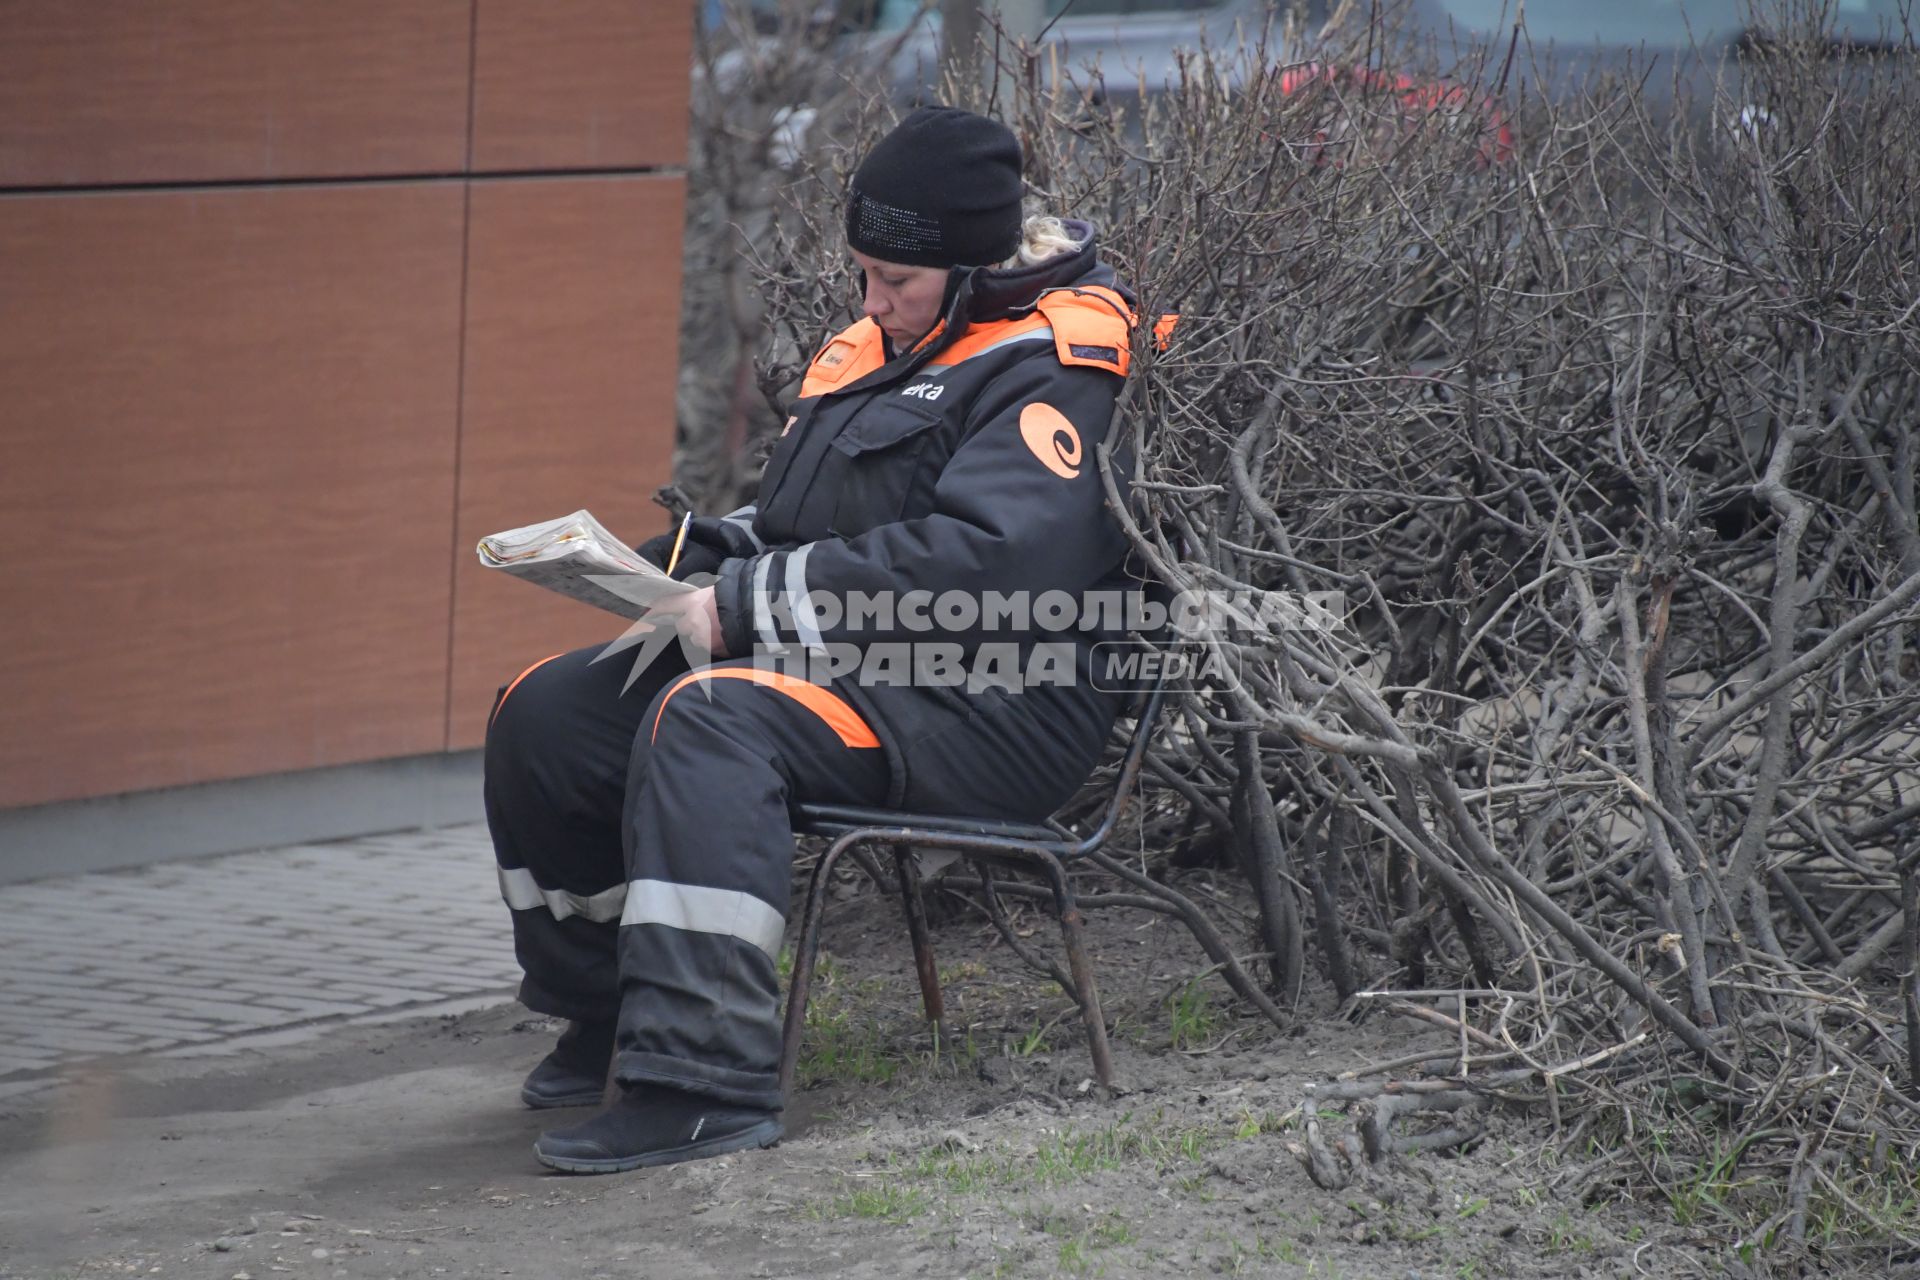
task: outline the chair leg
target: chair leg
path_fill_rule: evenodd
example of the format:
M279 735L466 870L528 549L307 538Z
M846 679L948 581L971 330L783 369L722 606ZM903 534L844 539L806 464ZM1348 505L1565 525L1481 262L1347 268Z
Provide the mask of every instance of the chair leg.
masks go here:
M918 861L910 845L896 844L894 848L896 867L901 887L906 918L913 948L926 1018L938 1029L944 1029L944 1002L918 878Z
M1112 1062L1096 985L1085 947L1081 918L1064 869L1053 855L1035 850L1051 883L1064 944L1085 1027L1095 1079L1104 1089L1112 1088Z
M826 897L824 890L832 867L849 847L860 842L861 836L856 832L835 840L822 855L810 878L795 950L784 1021L778 1083L783 1099L790 1097L803 1037L807 1003L820 940L820 929Z

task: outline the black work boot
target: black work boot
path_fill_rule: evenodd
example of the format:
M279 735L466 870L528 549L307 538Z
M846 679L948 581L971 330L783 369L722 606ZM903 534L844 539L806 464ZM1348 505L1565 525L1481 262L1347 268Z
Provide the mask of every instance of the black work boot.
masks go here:
M533 1069L521 1087L521 1099L532 1110L596 1105L603 1101L614 1047L615 1023L571 1021L554 1049Z
M612 1173L776 1145L784 1132L778 1112L734 1105L669 1087L651 1084L625 1087L607 1110L583 1123L544 1134L534 1145L535 1158L550 1168L569 1173Z

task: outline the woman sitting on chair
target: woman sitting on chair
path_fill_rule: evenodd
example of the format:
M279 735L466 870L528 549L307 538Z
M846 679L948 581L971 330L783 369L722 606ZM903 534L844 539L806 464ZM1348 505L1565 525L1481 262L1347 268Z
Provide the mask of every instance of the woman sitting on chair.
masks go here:
M764 473L754 507L694 523L674 576L705 584L656 607L711 664L664 656L634 675L588 648L537 663L505 687L495 705L484 752L486 806L530 1008L570 1024L521 1089L531 1108L608 1104L594 1118L541 1136L536 1158L564 1172L611 1172L774 1144L780 1137L778 978L794 843L788 807L805 802L1040 820L1066 800L1092 771L1125 696L1096 687L1094 644L1123 636L1111 606L1127 588L1127 543L1096 464L1128 365L1133 300L1097 256L1090 225L1022 214L1021 150L1004 125L954 108L917 110L874 146L854 175L845 219L851 256L863 275L864 317L819 350ZM663 535L640 550L663 564L673 540Z

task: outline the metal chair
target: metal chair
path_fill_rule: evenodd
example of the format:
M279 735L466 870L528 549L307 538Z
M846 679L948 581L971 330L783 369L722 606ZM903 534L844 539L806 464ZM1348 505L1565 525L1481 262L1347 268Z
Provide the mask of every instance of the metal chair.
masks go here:
M1063 863L1099 849L1112 833L1140 769L1161 708L1165 677L1148 690L1137 709L1137 720L1100 821L1089 835L1077 841L1055 827L997 820L825 805L798 805L794 812L796 833L833 839L811 874L796 947L785 1015L779 1080L783 1096L790 1093L800 1050L825 901L824 889L834 865L845 852L860 844L889 845L893 848L926 1016L937 1026L944 1024L944 1005L915 867L915 847L946 848L971 861L1039 868L1050 884L1096 1079L1104 1087L1111 1087L1111 1058L1094 977L1085 951L1081 920Z

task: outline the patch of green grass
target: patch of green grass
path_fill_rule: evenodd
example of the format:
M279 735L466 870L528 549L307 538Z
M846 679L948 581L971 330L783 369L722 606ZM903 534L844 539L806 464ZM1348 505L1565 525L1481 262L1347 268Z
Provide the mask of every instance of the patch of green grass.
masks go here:
M1572 1252L1591 1253L1596 1247L1592 1237L1574 1226L1567 1212L1563 1211L1557 1214L1548 1227L1548 1236L1543 1248L1549 1253Z
M1107 1250L1135 1243L1138 1238L1128 1223L1119 1214L1107 1213L1091 1225L1080 1226L1075 1215L1042 1211L1033 1224L1044 1233L1057 1239L1056 1256L1060 1271L1073 1275L1103 1274L1106 1266L1096 1255Z
M1215 1262L1215 1269L1232 1274L1251 1274L1264 1276L1273 1274L1272 1263L1279 1262L1295 1267L1305 1265L1293 1240L1285 1236L1269 1237L1256 1230L1250 1242L1236 1237L1225 1237L1222 1241L1226 1250L1226 1257ZM1216 1239L1210 1231L1205 1238Z
M1213 1039L1219 1015L1211 1008L1211 996L1200 979L1196 978L1186 983L1167 1000L1171 1046L1177 1050L1202 1048Z
M936 1182L949 1194L966 1195L1005 1185L1001 1161L984 1153L969 1153L940 1150L923 1153L908 1164L894 1164L895 1171L923 1180Z
M1835 1174L1832 1186L1825 1179L1817 1179L1808 1201L1808 1237L1827 1249L1837 1244L1867 1243L1879 1248L1889 1241L1920 1235L1920 1174L1896 1164L1879 1173L1868 1170ZM1751 1262L1753 1250L1742 1250L1744 1260ZM1772 1247L1772 1232L1767 1239L1756 1243Z
M945 1067L958 1071L969 1071L977 1066L981 1054L972 1025L967 1026L958 1038L947 1037L938 1024L930 1027L932 1039L931 1051L926 1063L931 1070Z
M830 952L821 952L817 960L797 1071L802 1083L832 1082L886 1085L912 1073L932 1075L970 1070L981 1054L971 1028L959 1037L944 1037L938 1027L930 1027L913 1016L910 1006L900 1005L887 977L875 977L856 983L847 977ZM784 953L779 966L791 974L791 952ZM931 1033L931 1047L919 1037Z
M1034 1268L1030 1250L1017 1246L994 1245L996 1261L991 1275L997 1280L1007 1277L1025 1277L1033 1274Z
M1256 1249L1247 1245L1238 1239L1229 1238L1225 1242L1227 1254L1219 1269L1229 1274L1247 1274L1257 1255Z
M1171 1183L1173 1189L1202 1203L1210 1203L1217 1197L1206 1187L1212 1176L1209 1172L1204 1170L1176 1176Z
M1303 1259L1291 1240L1284 1238L1270 1242L1256 1233L1251 1243L1207 1232L1201 1240L1225 1247L1225 1257L1193 1251L1186 1274L1197 1274L1203 1270L1213 1270L1234 1276L1272 1276L1274 1262L1302 1268L1298 1273L1319 1280L1343 1280L1339 1265L1330 1257L1311 1257Z
M1103 1273L1104 1268L1096 1269L1081 1240L1075 1238L1062 1241L1058 1246L1057 1259L1061 1270L1069 1274L1078 1275Z
M825 1219L852 1218L904 1223L920 1215L929 1207L929 1197L922 1191L892 1182L882 1182L857 1187L816 1208L815 1216Z
M905 1053L882 1036L880 1025L848 1003L817 998L809 1002L802 1051L798 1065L799 1079L809 1083L821 1080L881 1084L893 1082L907 1064Z
M1025 1058L1048 1051L1049 1046L1045 1037L1050 1029L1049 1024L1036 1023L1033 1027L1007 1042L1005 1051L1009 1057Z
M1368 1244L1386 1240L1415 1243L1444 1238L1449 1234L1448 1224L1439 1221L1423 1222L1417 1214L1410 1220L1401 1216L1401 1212L1392 1205L1354 1200L1346 1202L1346 1207L1355 1220L1355 1229Z
M1232 1137L1237 1141L1253 1140L1262 1136L1283 1133L1288 1127L1287 1116L1270 1111L1255 1112L1244 1107L1232 1128Z
M1148 1163L1161 1173L1180 1164L1198 1161L1216 1135L1204 1128L1164 1125L1158 1114L1144 1124L1133 1124L1132 1112L1110 1127L1089 1131L1063 1130L1047 1135L1027 1163L1042 1185L1076 1180L1097 1171L1119 1168L1132 1163Z
M1141 1119L1129 1112L1110 1126L1082 1131L1071 1127L1044 1133L1030 1152L998 1148L980 1152L928 1151L893 1166L900 1172L920 1180L938 1182L948 1193L963 1194L1002 1189L1044 1189L1078 1181L1098 1172L1143 1163L1163 1175L1201 1160L1222 1135L1208 1128L1169 1124L1160 1112Z
M1694 1226L1713 1213L1725 1211L1729 1200L1743 1188L1754 1184L1755 1179L1738 1177L1738 1164L1748 1142L1744 1138L1725 1147L1715 1146L1691 1173L1665 1190L1676 1225ZM1665 1153L1665 1132L1655 1130L1656 1148Z
M1639 1134L1654 1188L1664 1197L1675 1225L1731 1237L1729 1255L1752 1267L1777 1252L1804 1263L1802 1245L1785 1240L1787 1181L1767 1158L1748 1161L1754 1143L1777 1146L1777 1134L1726 1132L1723 1109L1709 1087L1683 1080L1674 1084L1674 1098L1690 1105L1683 1115L1676 1107L1670 1123L1650 1125ZM1805 1245L1815 1258L1863 1247L1877 1252L1920 1236L1920 1176L1910 1164L1895 1160L1876 1170L1865 1163L1818 1166L1806 1200Z

